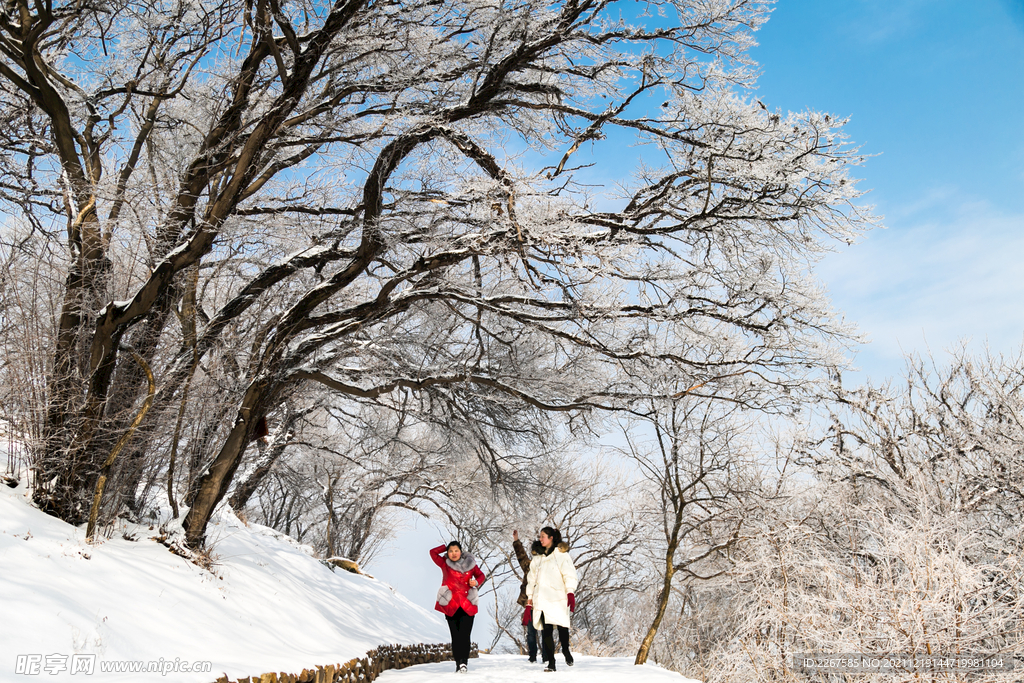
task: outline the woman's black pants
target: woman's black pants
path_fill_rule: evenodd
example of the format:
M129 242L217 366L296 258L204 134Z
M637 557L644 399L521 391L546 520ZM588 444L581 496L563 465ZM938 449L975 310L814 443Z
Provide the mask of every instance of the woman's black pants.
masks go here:
M542 643L543 655L550 659L547 659L550 668L555 669L553 631L554 625L546 623L543 613L540 618L543 629ZM558 625L558 629L559 639L562 652L566 659L567 663L573 661L569 646L569 631L568 627Z
M526 631L526 638L529 660L532 662L536 660L538 652L538 633L531 618L525 625ZM541 654L541 660L547 662L549 657L542 649Z
M474 616L469 615L460 607L453 616L446 616L452 638L452 652L456 665L467 664L470 650L471 634Z

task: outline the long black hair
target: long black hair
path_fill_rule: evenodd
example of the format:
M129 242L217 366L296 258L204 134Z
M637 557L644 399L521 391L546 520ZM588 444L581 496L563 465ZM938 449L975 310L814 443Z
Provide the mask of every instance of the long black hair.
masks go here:
M541 531L552 539L552 542L550 548L545 549L544 555L550 555L562 541L562 536L559 530L549 526L541 528Z

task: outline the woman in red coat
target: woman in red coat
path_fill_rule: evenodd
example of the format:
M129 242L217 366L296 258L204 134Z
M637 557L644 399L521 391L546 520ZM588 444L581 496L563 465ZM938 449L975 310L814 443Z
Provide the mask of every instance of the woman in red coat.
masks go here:
M457 672L463 673L467 672L471 634L474 617L478 611L478 588L485 580L485 576L476 564L476 560L471 554L463 553L461 546L456 540L448 544L436 547L430 551L431 560L443 571L442 585L438 592L435 609L445 614L452 637L452 650Z

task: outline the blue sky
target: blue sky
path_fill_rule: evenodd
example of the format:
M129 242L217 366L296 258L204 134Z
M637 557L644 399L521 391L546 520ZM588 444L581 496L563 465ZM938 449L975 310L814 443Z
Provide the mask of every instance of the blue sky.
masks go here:
M871 340L857 352L856 365L875 381L900 373L902 351L941 352L965 337L978 349L987 341L993 351L1011 351L1020 345L1024 331L1024 217L1024 0L780 0L770 20L756 36L760 45L751 53L763 68L757 95L770 107L791 110L816 109L851 118L847 134L872 157L861 170L862 188L871 190L867 199L883 217L886 229L873 231L860 243L826 259L818 272L831 292L834 305Z

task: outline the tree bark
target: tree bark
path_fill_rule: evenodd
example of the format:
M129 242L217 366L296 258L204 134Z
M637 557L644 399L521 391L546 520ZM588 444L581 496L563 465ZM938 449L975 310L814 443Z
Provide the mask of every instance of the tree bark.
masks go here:
M289 434L298 419L307 414L309 410L289 411L280 425L275 431L270 443L257 461L253 469L245 479L236 486L232 495L229 499L229 503L236 512L242 511L251 497L270 472L277 461L285 451L291 440Z
M671 540L666 550L665 561L665 572L662 587L659 595L655 617L643 639L635 659L635 665L641 665L646 664L651 647L665 615L671 592L671 586L675 571L674 560L676 551L679 543L678 534L680 524L677 520Z
M186 544L193 549L204 546L207 526L218 503L222 500L228 489L246 448L252 438L256 423L277 390L267 379L261 379L249 384L237 412L235 421L216 458L197 483L196 493L183 523L186 533Z

